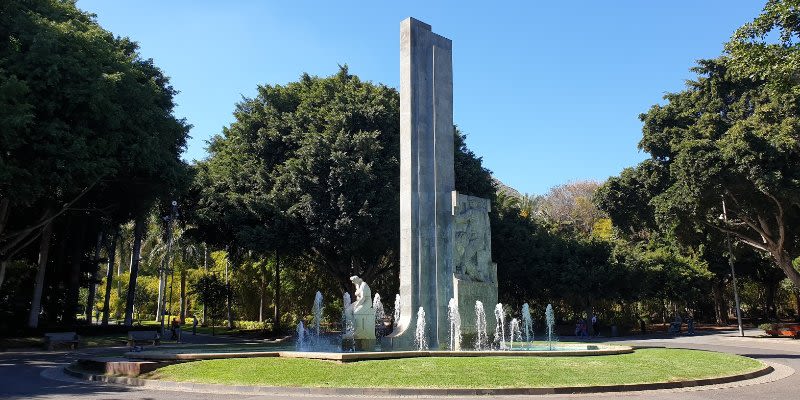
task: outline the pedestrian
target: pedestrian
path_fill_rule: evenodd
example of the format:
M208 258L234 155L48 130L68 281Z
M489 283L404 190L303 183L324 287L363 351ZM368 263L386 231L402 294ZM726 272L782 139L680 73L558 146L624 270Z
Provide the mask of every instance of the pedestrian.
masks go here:
M674 334L680 334L681 332L682 320L679 314L676 314L674 320L670 325L669 333Z
M180 323L177 317L175 317L172 319L170 331L171 329L171 340L177 340L178 338L178 331L180 327Z
M594 336L599 336L599 323L598 319L596 315L593 315L591 319L591 321L593 333Z
M588 320L582 319L581 320L581 336L588 339L589 338L588 329L589 329L588 324Z
M192 335L196 335L196 331L198 323L198 319L196 315L193 315L192 331Z
M578 337L582 336L583 330L583 320L579 318L576 322L575 331L575 336Z

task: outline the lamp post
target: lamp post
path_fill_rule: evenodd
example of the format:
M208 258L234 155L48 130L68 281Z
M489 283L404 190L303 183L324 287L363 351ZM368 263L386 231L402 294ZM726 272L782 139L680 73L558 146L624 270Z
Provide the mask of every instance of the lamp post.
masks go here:
M734 265L734 256L732 250L732 245L730 235L730 233L726 231L726 239L729 256L729 266L730 264L734 293L735 303L739 335L744 338L742 322L740 303ZM722 218L725 223L727 223L727 211L723 195L722 200L722 207L723 211Z

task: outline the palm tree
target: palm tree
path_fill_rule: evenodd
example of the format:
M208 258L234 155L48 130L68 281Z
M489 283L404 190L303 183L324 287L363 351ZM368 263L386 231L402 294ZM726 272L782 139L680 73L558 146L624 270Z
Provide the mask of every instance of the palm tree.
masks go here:
M173 238L171 254L168 254L168 239L161 235L155 235L158 239L153 241L150 248L147 262L150 267L157 270L163 266L168 272L172 271L173 277L176 269L180 275L180 287L179 314L182 321L186 318L186 285L187 273L189 269L196 268L203 263L204 250L202 245L191 238L190 235L186 235L188 227L175 226L172 232ZM170 283L168 298L171 305L173 283ZM170 265L166 266L164 264L168 261ZM162 293L162 296L167 296L167 293Z

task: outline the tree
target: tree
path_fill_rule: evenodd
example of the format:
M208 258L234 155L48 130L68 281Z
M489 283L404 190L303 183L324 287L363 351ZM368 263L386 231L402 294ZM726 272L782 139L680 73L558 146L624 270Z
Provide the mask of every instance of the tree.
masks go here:
M189 126L172 115L174 90L165 76L152 62L139 56L136 44L127 38L116 38L99 26L92 15L81 11L70 1L32 1L10 0L0 4L0 35L8 39L0 43L0 163L0 276L7 259L32 256L21 251L38 239L40 244L41 285L36 281L29 322L31 326L37 326L42 285L59 286L53 281L64 279L69 289L63 309L68 310L76 306L81 263L76 260L91 250L92 245L63 227L43 236L44 228L68 213L76 231L86 229L84 237L93 237L103 228L99 221L104 218L113 225L130 219L141 208L147 209L156 199L178 186L185 176L185 166L179 156L184 147ZM65 259L46 257L51 235L58 244L68 240L74 251L64 255L74 267L62 277L44 277L48 262L64 265Z
M385 86L363 82L343 68L330 78L314 78L304 75L298 84L291 85L299 102L291 113L286 113L286 122L294 126L292 134L295 150L288 154L284 162L277 165L273 173L274 185L271 192L281 213L297 220L303 227L309 256L325 268L338 282L342 290L352 291L349 276L357 274L370 281L393 267L398 242L399 172L399 98L396 91ZM263 93L276 93L277 87Z
M688 90L665 96L669 102L666 106L654 106L641 117L644 122L643 137L639 147L653 155L650 162L660 164L663 171L668 171L664 188L651 201L657 221L664 227L679 234L681 230L693 229L697 223L732 235L742 242L771 256L789 279L800 287L800 273L792 267L792 260L800 254L800 232L796 228L800 220L800 155L798 101L772 96L764 81L738 77L728 70L729 59L702 60L695 71L700 74L698 81L690 82ZM728 220L721 218L726 211Z
M559 229L563 229L589 235L597 222L604 217L603 213L592 201L594 194L601 183L594 181L577 181L552 187L542 198L538 205L540 214L549 222L553 224Z
M136 296L137 282L141 257L142 242L145 232L145 216L140 216L135 219L134 228L133 246L130 264L130 274L128 286L124 320L125 326L132 326L133 320L133 313L137 298Z
M343 67L338 74L327 78L303 76L300 81L283 86L260 86L258 97L237 104L236 121L210 142L210 158L198 166L196 185L198 196L195 209L198 228L206 238L219 237L231 244L266 255L273 254L279 259L301 252L321 265L336 279L342 289L350 290L349 275L359 273L367 278L378 275L393 265L392 249L396 246L398 193L399 100L396 91L385 86L362 82Z
M217 275L211 274L205 274L196 281L192 288L192 292L197 295L198 301L208 309L207 316L211 319L212 335L214 334L214 319L219 317L223 308L220 304L228 298L228 289L226 285Z

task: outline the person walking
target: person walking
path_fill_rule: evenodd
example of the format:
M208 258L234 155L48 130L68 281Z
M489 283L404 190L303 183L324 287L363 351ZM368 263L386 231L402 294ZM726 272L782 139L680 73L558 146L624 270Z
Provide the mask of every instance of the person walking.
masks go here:
M599 323L598 319L596 315L594 315L591 317L591 321L593 333L594 336L599 336Z
M171 326L171 340L175 340L179 342L180 340L180 323L179 318L175 317L172 319Z
M196 331L198 323L198 319L196 315L193 315L192 331L192 335L196 335Z

